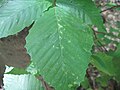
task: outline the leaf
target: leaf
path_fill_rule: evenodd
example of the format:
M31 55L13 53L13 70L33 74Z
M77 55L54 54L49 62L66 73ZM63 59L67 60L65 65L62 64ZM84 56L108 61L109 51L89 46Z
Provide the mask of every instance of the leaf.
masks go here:
M3 37L7 37L7 36L15 34L21 30L25 27L30 25L33 21L40 17L43 13L50 5L50 3L48 1L44 0L9 0L7 3L0 8L0 29L1 27L0 32L0 38Z
M120 44L118 44L117 49L112 55L113 57L113 63L115 70L115 74L116 80L120 82L120 71L119 73L120 67Z
M117 49L112 55L113 56L117 58L120 58L120 44L118 44Z
M47 12L40 18L37 21L34 25L32 29L30 30L29 34L26 39L26 47L28 51L28 52L31 56L31 59L36 67L44 78L44 80L54 87L55 87L56 90L70 90L74 88L71 88L77 85L81 83L80 82L84 80L84 78L91 54L90 50L91 50L93 43L92 30L78 18L74 16L70 13L63 9L61 9L58 7L54 7Z
M110 76L103 73L100 73L101 76L97 78L96 77L96 82L100 83L101 87L107 87L108 85L109 80L113 77L110 77Z
M84 80L81 84L81 85L84 89L88 89L90 86L89 81L87 77L86 76Z
M105 27L103 25L102 17L100 15L100 11L96 6L92 0L57 0L57 6L58 6L68 11L69 12L71 12L71 14L77 17L82 19L83 22L90 25L94 25L97 26L99 31L101 31L105 32Z
M27 72L27 70L22 68L18 68L10 67L6 65L6 66L5 74L12 74L16 75L25 74L29 74L31 73Z
M96 66L99 70L111 76L114 76L116 80L120 82L120 76L119 78L120 74L119 69L120 69L119 64L120 66L120 60L119 49L119 45L117 49L114 53L108 55L103 53L98 53L92 56L93 58L91 62L92 64Z
M33 75L35 75L39 74L33 62L31 62L31 64L26 68L27 69L25 70Z
M120 70L119 72L120 68L120 57L118 58L119 57L114 57L113 59L113 63L115 70L115 76L116 80L120 82Z
M1 7L9 0L0 0L0 7Z
M111 76L112 76L116 73L114 73L115 71L112 59L114 59L112 57L107 55L108 54L102 53L97 53L93 55L92 54L92 58L91 63L97 67L97 69Z
M13 35L3 38L0 39L0 62L2 62L7 65L10 66L16 67L19 68L25 68L29 65L30 61L30 57L27 53L25 47L24 49L25 42L26 44L25 38L28 34L29 29L31 28L33 24L29 25L31 26L25 28L20 32L16 35Z
M4 84L4 86L5 90L44 90L43 87L42 88L40 81L39 83L39 79L38 81L33 75L25 74L27 75L17 75L5 74L4 81L5 86Z
M3 85L3 80L5 69L5 64L1 62L0 65L0 90L4 84Z
M11 71L6 73L7 74L12 74L16 75L25 74L31 74L29 73L24 69L20 68L13 68Z

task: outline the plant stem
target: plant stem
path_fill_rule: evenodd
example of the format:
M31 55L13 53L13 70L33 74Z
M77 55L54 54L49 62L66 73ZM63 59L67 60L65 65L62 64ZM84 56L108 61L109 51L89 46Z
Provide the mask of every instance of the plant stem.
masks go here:
M113 9L120 7L120 5L116 5L118 6L114 6L106 9L100 12L100 13Z
M57 6L56 5L56 0L53 0L53 7Z

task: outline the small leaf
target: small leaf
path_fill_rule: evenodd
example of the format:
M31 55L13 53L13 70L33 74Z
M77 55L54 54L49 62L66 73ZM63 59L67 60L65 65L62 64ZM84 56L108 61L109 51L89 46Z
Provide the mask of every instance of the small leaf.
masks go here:
M16 35L13 35L3 38L0 39L0 54L1 52L0 57L0 61L5 63L6 65L15 67L20 68L24 68L28 66L30 62L30 57L27 53L25 47L24 49L25 42L26 44L25 38L27 35L29 30L32 26L34 24L32 24L28 27L27 27L20 32Z
M120 44L118 44L117 49L112 55L113 57L113 62L115 70L115 74L116 80L120 82L120 71L119 73L120 67Z
M16 75L25 74L31 74L29 73L24 69L20 68L13 68L11 71L6 73L7 74L12 74Z
M112 59L114 59L112 57L107 55L108 54L102 53L98 53L93 55L92 54L92 58L91 63L97 67L97 69L109 75L114 75L114 73L115 75L114 70L115 72L114 67Z
M84 81L81 83L81 85L84 89L88 89L90 87L89 83L88 78L85 77Z
M113 56L117 58L120 58L120 44L118 44L117 49L112 55Z
M99 75L100 73L100 77L97 77L96 80L97 83L100 83L101 87L107 87L109 82L113 77L114 76L110 76L104 73L105 72L100 72Z
M114 57L113 59L113 63L115 70L115 76L116 80L120 82L120 70L119 72L120 68L120 57L118 58L119 57Z

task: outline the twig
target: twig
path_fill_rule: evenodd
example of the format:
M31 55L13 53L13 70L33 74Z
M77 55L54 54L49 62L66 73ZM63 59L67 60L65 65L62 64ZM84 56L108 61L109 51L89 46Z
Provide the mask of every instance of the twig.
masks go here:
M36 76L36 78L42 82L42 86L43 86L45 90L55 90L47 84L44 80L42 76Z
M110 8L108 8L100 12L100 13L113 9L120 7L120 5L116 5L118 6L114 6Z
M92 28L94 34L94 36L97 41L101 46L103 46L104 51L106 51L107 52L106 48L103 46L103 44L100 42L97 37L96 32L98 32L98 31L96 31ZM102 34L106 34L104 32L101 32ZM100 33L100 32L99 33Z

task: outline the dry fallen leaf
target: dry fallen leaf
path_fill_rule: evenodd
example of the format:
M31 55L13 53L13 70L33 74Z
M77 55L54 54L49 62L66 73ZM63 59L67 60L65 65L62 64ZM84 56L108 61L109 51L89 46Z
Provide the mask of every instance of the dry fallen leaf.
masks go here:
M24 68L28 66L30 62L30 57L27 53L26 48L24 47L26 43L25 38L28 34L29 33L29 29L31 28L33 24L29 25L31 26L25 28L16 35L13 35L6 37L0 39L0 62L5 63L5 65L11 66L19 68Z

